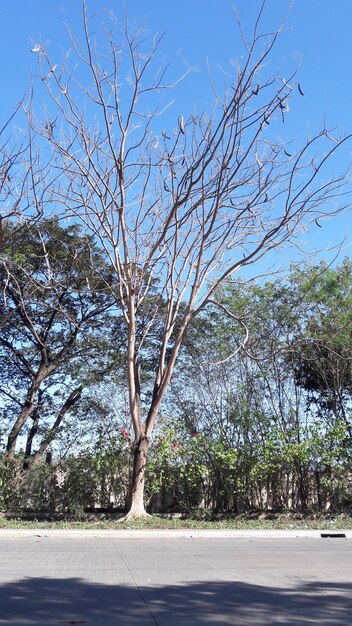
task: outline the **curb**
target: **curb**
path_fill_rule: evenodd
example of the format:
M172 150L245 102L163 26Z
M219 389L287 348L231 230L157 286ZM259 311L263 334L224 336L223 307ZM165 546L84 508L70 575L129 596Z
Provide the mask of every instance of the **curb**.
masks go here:
M300 539L308 538L311 539L321 539L321 534L328 535L345 535L345 538L352 539L352 530L339 529L321 530L304 530L298 529L280 530L200 530L183 529L151 530L132 530L98 529L94 530L90 529L39 529L0 529L0 539L11 538L28 538L32 537L51 538L79 538L140 539L162 539L185 538L200 539L204 538L219 539ZM326 537L325 540L331 540L335 537Z

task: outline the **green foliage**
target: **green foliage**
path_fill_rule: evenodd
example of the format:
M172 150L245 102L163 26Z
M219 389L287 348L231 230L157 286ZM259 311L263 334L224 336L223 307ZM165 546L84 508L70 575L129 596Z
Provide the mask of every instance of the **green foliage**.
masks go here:
M2 454L0 457L0 511L16 510L20 510L22 506L21 495L18 486L18 479L19 469L18 464L14 461L10 463L6 463Z
M114 304L112 273L101 252L92 239L82 234L77 224L63 227L56 219L44 219L26 225L7 224L4 230L4 243L0 260L0 280L5 300L0 313L0 417L12 434L7 444L13 448L19 435L27 435L26 459L30 460L35 447L45 449L57 435L65 414L82 405L80 401L83 389L104 378L105 372L120 365L120 342L111 343L111 332L118 338L121 334L117 321L112 325L111 309Z
M249 338L245 352L240 350L232 359L226 360L238 347L243 338L243 325L212 305L190 328L169 398L163 409L166 419L162 420L151 443L147 469L146 501L152 511L209 511L243 513L253 510L339 510L352 508L352 460L350 358L351 351L352 269L350 260L333 269L321 265L293 271L286 281L275 281L259 284L227 283L218 295L221 302L249 326ZM76 425L79 414L83 416L82 426L90 437L89 445L52 467L42 462L36 465L25 480L20 480L20 461L0 466L0 501L2 510L19 510L25 507L81 516L84 510L96 507L125 507L128 500L133 446L131 435L126 426L118 427L116 422L121 406L113 406L110 386L105 389L103 382L95 397L83 396L79 409L72 408L71 419ZM156 319L154 338L146 348L145 358L152 363L158 349L158 323ZM70 422L60 436L63 441L76 432ZM147 378L141 382L148 389ZM148 320L148 303L144 314Z
M98 479L94 457L90 455L80 455L78 458L70 457L61 470L64 474L61 491L62 495L62 507L64 511L75 514L82 514L85 507L94 507L98 497Z

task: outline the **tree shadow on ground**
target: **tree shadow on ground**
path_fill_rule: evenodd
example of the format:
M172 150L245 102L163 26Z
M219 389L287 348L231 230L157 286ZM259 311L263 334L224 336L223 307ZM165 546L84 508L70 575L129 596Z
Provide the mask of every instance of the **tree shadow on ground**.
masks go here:
M293 586L288 589L233 582L197 582L174 585L150 586L106 585L90 583L78 578L58 579L44 578L28 578L2 585L0 589L0 624L23 626L52 626L62 624L80 624L87 626L103 626L154 625L167 626L225 624L260 626L297 626L314 623L323 626L352 626L352 584L310 582Z

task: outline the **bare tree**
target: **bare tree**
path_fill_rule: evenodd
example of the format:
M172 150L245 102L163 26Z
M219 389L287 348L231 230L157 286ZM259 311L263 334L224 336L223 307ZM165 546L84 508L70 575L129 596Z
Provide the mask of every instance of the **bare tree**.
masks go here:
M25 96L15 107L13 112L0 128L0 196L1 200L0 219L0 251L3 247L4 227L10 220L17 223L34 222L43 214L47 200L47 192L49 185L49 162L43 158L38 146L35 146L31 129L28 125L26 118L22 115L24 107ZM30 107L31 96L26 104Z
M261 32L261 22L266 4L264 0L249 40L243 35L244 56L220 95L213 82L214 104L212 111L187 116L180 113L174 129L166 130L162 123L170 116L168 93L178 82L168 83L163 70L154 65L162 37L145 40L145 32L126 26L122 35L115 38L114 30L103 23L104 45L91 34L92 24L83 5L83 38L71 34L73 49L61 65L52 62L42 46L36 46L41 68L41 87L46 88L48 107L44 122L31 116L33 131L50 145L59 177L55 196L56 208L61 202L62 214L82 221L106 252L118 279L119 291L119 309L127 328L127 375L131 421L134 432L134 461L129 518L146 515L143 497L145 468L150 438L188 326L207 305L214 306L213 297L221 282L248 266L256 265L270 250L297 243L299 231L315 220L332 216L348 206L348 193L345 188L346 174L327 178L326 166L334 153L351 135L336 138L325 128L307 139L299 149L289 152L281 140L276 139L278 126L286 118L293 95L303 96L303 90L293 76L268 75L267 61L284 27L286 17L275 33L268 34ZM143 366L148 360L152 344L157 350L154 381L148 395L150 381L143 378ZM140 309L148 300L151 288L159 293L141 326ZM157 341L151 342L156 320L162 319L162 329ZM244 342L247 336L246 321L242 320ZM77 67L69 65L74 56Z

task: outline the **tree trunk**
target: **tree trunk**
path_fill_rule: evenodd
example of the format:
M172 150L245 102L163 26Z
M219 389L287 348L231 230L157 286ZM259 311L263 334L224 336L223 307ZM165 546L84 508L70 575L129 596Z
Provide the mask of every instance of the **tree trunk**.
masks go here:
M36 394L39 386L35 382L29 389L23 406L21 411L14 424L8 437L5 456L5 462L10 462L14 460L16 448L17 440L20 432L23 426L31 414L32 413Z
M32 451L33 440L38 432L39 422L39 413L37 409L32 417L33 423L27 437L24 459L22 469L26 470L29 468Z
M144 504L144 494L145 474L148 450L149 448L149 439L143 434L135 444L133 463L133 469L131 485L130 504L130 508L128 513L122 520L128 520L148 516Z
M33 423L27 437L24 459L23 464L23 471L28 469L32 452L33 441L38 431L40 415L40 411L42 407L42 399L43 391L39 389L38 392L38 401L32 416Z
M8 437L5 455L5 462L10 462L14 460L16 449L17 439L24 425L33 412L37 394L43 381L56 369L57 365L53 363L49 365L41 366L38 371L35 379L31 384L29 388L22 408L14 424Z
M81 398L83 387L80 386L71 392L59 411L55 421L53 425L45 436L38 449L32 456L28 455L26 458L26 466L22 469L28 469L33 467L42 458L44 453L54 439L66 414Z

